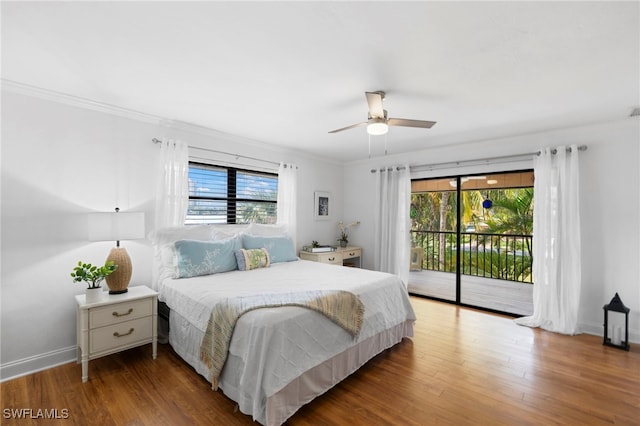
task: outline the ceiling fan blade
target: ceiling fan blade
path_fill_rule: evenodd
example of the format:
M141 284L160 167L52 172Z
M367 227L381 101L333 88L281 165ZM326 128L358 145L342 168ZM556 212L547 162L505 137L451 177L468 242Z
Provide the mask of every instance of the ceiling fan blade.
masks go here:
M430 128L437 123L433 121L416 120L410 119L393 118L389 118L387 122L388 126L398 126L411 127L426 128Z
M359 123L355 124L345 127L330 131L327 133L335 133L343 131L362 126L368 124L368 122L361 122L363 123Z
M384 92L365 92L369 108L369 116L372 118L376 117L379 118L384 118L385 116L382 101L384 98Z

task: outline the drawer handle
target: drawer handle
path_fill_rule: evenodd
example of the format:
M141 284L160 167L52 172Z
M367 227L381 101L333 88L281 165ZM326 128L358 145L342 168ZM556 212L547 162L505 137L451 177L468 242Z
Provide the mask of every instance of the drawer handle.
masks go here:
M330 261L334 261L335 259L335 257L327 259Z
M114 332L113 335L115 337L124 337L130 335L134 332L134 328L130 328L129 332L124 334L121 334L117 332Z
M116 317L120 317L128 315L132 313L133 312L133 308L131 308L125 313L123 313L121 314L115 311L111 314Z
M355 252L351 252L353 253L349 253L349 256L355 256Z

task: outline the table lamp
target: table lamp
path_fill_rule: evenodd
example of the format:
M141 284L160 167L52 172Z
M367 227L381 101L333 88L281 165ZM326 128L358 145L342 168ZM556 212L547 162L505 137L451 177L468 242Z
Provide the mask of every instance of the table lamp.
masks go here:
M120 208L115 208L115 212L111 213L90 213L88 221L89 241L116 241L116 247L112 248L106 261L112 261L119 267L105 279L109 288L109 294L118 294L127 292L132 272L132 265L131 260L125 248L120 246L120 241L124 240L143 239L145 234L144 212L120 212Z

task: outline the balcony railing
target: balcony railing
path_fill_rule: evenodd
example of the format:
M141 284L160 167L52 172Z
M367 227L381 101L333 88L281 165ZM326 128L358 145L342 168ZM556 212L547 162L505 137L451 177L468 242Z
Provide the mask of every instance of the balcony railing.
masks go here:
M533 283L531 270L533 244L531 235L515 235L461 232L460 236L461 240L460 249L460 266L462 275L467 275L526 283ZM458 264L457 234L453 231L411 231L413 247L422 249L422 269L456 273Z

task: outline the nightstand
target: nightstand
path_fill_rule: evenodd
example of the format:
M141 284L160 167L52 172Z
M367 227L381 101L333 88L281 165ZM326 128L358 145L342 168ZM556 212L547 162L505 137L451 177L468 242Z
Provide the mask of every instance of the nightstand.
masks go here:
M343 248L337 247L336 251L313 253L305 251L299 251L299 257L303 259L317 262L347 266L357 267L361 267L361 263L362 249L359 247L349 247Z
M86 382L88 378L88 362L93 359L152 342L152 356L155 360L157 356L157 293L145 286L129 286L128 292L121 294L105 295L100 301L87 303L84 295L76 295L77 311L77 362L82 364L82 381Z

